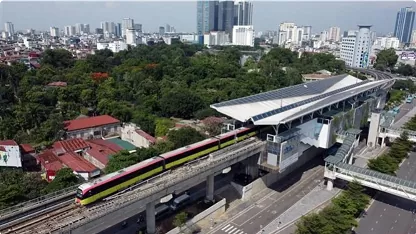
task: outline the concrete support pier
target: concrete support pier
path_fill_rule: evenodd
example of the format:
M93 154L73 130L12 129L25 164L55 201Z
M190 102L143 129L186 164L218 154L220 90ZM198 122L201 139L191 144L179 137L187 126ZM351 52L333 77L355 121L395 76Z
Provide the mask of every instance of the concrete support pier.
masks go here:
M155 215L155 202L150 202L146 204L146 219L147 233L150 234L155 234L156 230Z
M207 175L206 188L206 200L210 201L214 201L214 176L213 174L208 176Z
M333 179L327 178L327 188L325 188L329 191L331 191L333 188Z

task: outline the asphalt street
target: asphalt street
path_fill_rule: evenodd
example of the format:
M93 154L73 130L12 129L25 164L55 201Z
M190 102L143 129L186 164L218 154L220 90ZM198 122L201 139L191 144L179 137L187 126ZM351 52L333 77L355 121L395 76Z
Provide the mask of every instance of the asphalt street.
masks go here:
M368 210L366 215L360 219L359 226L355 230L357 234L366 234L370 233L379 234L416 234L416 214L412 211L416 211L416 203L412 201L381 192L376 195L374 202ZM398 177L416 182L416 153L412 152L409 158L404 161L397 173ZM396 123L394 127L400 127L405 123L407 118L405 115L416 106L416 100L411 103L406 103L401 106L399 114L395 118Z
M310 169L306 169L307 165L300 168L291 175L287 176L287 180L273 184L270 188L272 191L262 198L258 200L255 204L238 211L236 215L231 216L227 221L216 227L209 233L222 234L242 234L244 233L249 234L256 233L287 210L314 188L323 180L322 176L323 168L321 165L313 167L310 166L314 164L318 165L319 160L322 161L319 157L312 162L308 163Z
M416 234L416 214L411 213L416 209L416 203L412 201L385 193L379 192L374 202L369 209L364 217L360 220L358 228L356 230L356 234L367 234L371 233L378 234ZM398 177L416 182L416 153L412 152L410 156L402 165L397 174Z

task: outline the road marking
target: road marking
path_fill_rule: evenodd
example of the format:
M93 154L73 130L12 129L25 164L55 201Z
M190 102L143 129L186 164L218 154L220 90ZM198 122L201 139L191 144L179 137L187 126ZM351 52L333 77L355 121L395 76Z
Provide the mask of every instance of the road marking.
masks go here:
M397 220L395 220L395 223L397 223Z
M290 189L285 192L287 193L280 193L281 195L278 199L274 199L270 198L272 196L278 194L275 190L270 191L270 192L256 203L249 206L241 211L235 216L231 219L230 219L228 224L232 222L243 215L249 210L256 207L256 204L264 201L268 198L275 201L279 201L282 199L282 203L284 201L282 198L285 196L289 195L291 191L296 189L315 176L320 173L322 173L323 167L318 166L316 170L312 174L308 176L302 181L298 181L298 183L294 184ZM209 232L207 233L213 233L221 228L221 226L220 226ZM264 191L269 189L270 190L271 189L267 187L259 192L260 193ZM239 206L236 206L227 211L229 211L237 208ZM275 203L269 205L265 208L263 210L268 208ZM249 219L245 221L242 225L249 221L251 219ZM303 172L302 175L306 174L306 172ZM258 212L261 213L262 211Z
M380 217L382 217L382 214L380 214Z
M221 229L222 230L224 230L230 226L230 224L228 224Z
M376 221L376 225L378 222L379 221Z

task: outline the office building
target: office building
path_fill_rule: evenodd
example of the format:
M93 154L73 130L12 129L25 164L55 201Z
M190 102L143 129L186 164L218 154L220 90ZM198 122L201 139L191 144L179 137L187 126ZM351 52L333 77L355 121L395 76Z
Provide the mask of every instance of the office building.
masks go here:
M165 33L165 29L162 25L160 28L159 26L159 35L164 35Z
M416 30L414 30L413 29L411 38L411 42L414 46L416 43Z
M102 28L104 33L107 32L110 34L114 34L115 32L115 23L113 22L101 22L101 28Z
M71 36L75 35L75 27L70 25L69 26L65 26L64 29L64 34L67 36Z
M319 40L323 42L326 42L328 39L328 31L322 31L320 35L320 39Z
M90 32L90 25L89 24L85 24L83 25L83 29L82 33L89 34Z
M400 44L400 42L398 38L396 37L377 37L373 45L375 47L373 48L382 49L387 49L391 48L398 49Z
M166 24L165 28L165 32L168 33L172 32L171 31L171 26L168 24Z
M197 0L197 34L199 35L203 35L212 31L218 31L218 1L201 0Z
M329 29L328 40L335 42L341 41L340 40L340 34L341 32L339 27L332 27Z
M55 27L50 27L50 35L53 37L59 37L59 28Z
M303 39L305 41L310 40L312 35L312 26L303 26L303 32L304 32L303 36L304 34Z
M229 44L229 35L223 31L212 31L212 32L204 34L204 44L208 46L217 45L225 45Z
M310 33L311 29L310 25L305 27L301 26L298 27L295 23L288 22L284 22L279 25L278 38L278 44L281 45L285 45L286 43L299 44L306 38L310 38ZM305 31L306 28L306 33Z
M135 29L131 28L129 29L127 29L126 34L126 44L131 45L136 45L137 43L136 37L136 33Z
M409 7L404 7L406 8L401 8L399 12L397 14L395 26L394 31L394 36L398 38L399 38L400 42L403 43L410 43L411 35L413 29L413 25L415 16L415 12L413 8Z
M7 23L4 23L4 28L6 33L9 37L14 35L15 31L14 32L14 27L13 23L9 22L5 22Z
M218 12L218 31L225 31L226 33L227 34L231 34L233 30L234 22L234 1L221 1L220 3L219 1Z
M372 45L371 36L371 26L367 25L359 25L359 29L356 35L350 34L342 39L340 54L340 58L345 61L346 65L349 66L354 67L367 68L369 64L369 56Z
M75 32L78 36L79 35L83 34L84 30L84 24L78 23L76 23L75 26Z
M134 20L130 18L124 18L122 21L122 36L125 37L127 32L127 29L133 29L134 27Z
M245 0L240 0L235 2L234 11L234 25L253 25L252 19L253 13L253 5L252 3Z
M134 27L133 27L137 32L142 33L142 24L134 24Z
M249 46L254 47L254 29L252 25L237 25L233 27L232 38L232 44L234 45Z
M116 37L121 37L122 33L122 28L121 23L116 23L115 26L115 33L114 33Z

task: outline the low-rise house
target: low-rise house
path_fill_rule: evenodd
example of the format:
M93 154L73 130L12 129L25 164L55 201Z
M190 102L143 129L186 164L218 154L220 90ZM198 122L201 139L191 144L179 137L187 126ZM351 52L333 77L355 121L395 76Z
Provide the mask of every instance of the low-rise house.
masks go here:
M58 157L63 163L65 165L72 169L74 173L80 176L85 180L88 180L92 178L96 177L100 175L100 170L85 159L81 156L80 156L75 153L71 152L68 152Z
M129 124L124 124L122 128L121 129L121 139L130 143L137 147L142 148L147 148L156 143L156 139L152 136L139 128L134 124L132 123L127 123Z
M35 149L29 144L20 144L20 149L22 161L22 165L27 169L29 168L36 167L37 166L36 153Z
M66 137L69 139L73 138L92 139L101 138L105 136L110 134L119 133L121 125L120 121L108 115L100 115L102 116L97 116L77 119L64 122L65 126L66 133Z
M11 140L3 140L5 141L0 141L0 167L16 167L20 168L22 167L22 163L21 154L19 146L15 141Z

